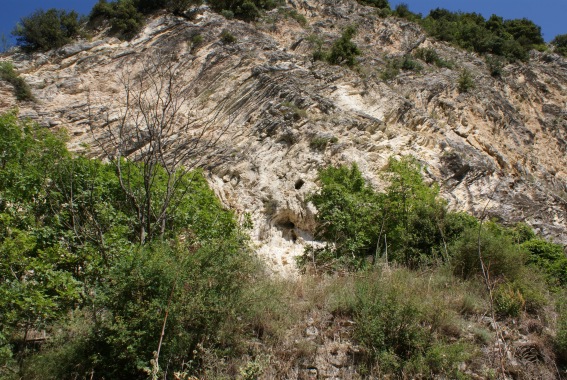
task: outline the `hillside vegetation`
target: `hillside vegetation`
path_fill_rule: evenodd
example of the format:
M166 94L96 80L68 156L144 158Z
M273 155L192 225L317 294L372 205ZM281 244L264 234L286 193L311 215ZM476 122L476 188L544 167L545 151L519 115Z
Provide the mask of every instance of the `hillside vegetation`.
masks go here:
M537 340L535 361L515 365L535 373L547 373L549 366L565 362L567 316L560 301L567 283L567 261L561 247L540 239L525 224L510 228L449 211L438 196L436 187L423 184L418 163L413 158L393 159L384 175L391 184L384 193L377 193L365 182L356 166L323 169L320 174L322 189L311 197L319 212L319 238L328 243L322 248L308 249L301 264L308 274L299 280L269 280L250 254L246 237L231 213L221 207L199 172L189 173L187 187L168 214L166 233L141 242L138 232L138 215L121 185L114 165L71 154L65 147L65 136L18 120L13 112L1 116L0 213L1 242L0 297L3 312L0 320L1 368L3 378L50 379L101 378L170 378L184 376L267 378L291 376L291 368L317 355L317 344L329 344L324 335L336 327L350 344L340 349L358 353L344 364L351 376L436 377L468 378L471 373L496 374L513 369L503 353L514 349L504 343L511 337L503 332L517 329ZM159 172L151 188L157 200L167 184ZM318 332L306 340L298 329L307 322ZM129 167L144 164L124 161L123 168L133 175L128 181L144 183Z
M411 12L406 4L401 4L391 11L388 1L360 1L360 2L380 9L381 15L401 17L420 24L431 37L451 43L462 48L484 54L492 54L503 57L511 61L528 59L530 49L546 50L540 27L526 18L506 20L494 14L487 21L482 15L475 13L453 12L439 8L432 10L426 17ZM29 50L47 50L63 46L75 37L88 34L88 30L105 23L110 25L113 32L127 39L134 37L141 30L146 15L164 9L177 15L190 18L195 7L202 4L203 0L117 0L113 1L99 0L92 9L88 18L80 17L77 13L54 9L46 11L40 10L22 19L14 31L20 45ZM205 3L212 9L228 18L234 17L248 21L255 21L261 16L263 11L272 9L282 4L276 0L244 0L233 1L211 0ZM563 54L563 36L559 35L552 42L558 53ZM331 63L337 60L337 56L331 55Z

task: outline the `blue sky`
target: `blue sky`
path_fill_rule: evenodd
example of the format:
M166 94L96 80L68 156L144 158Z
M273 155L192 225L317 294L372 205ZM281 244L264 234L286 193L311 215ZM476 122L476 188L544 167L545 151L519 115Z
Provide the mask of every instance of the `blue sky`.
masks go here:
M541 26L546 41L550 41L555 35L567 33L567 24L565 20L567 13L567 0L433 0L389 0L393 6L403 2L408 4L410 9L414 12L426 14L432 9L439 7L455 11L478 12L488 17L492 14L497 14L506 18L528 18ZM74 9L80 13L88 13L97 0L0 0L0 33L10 37L10 33L19 19L30 14L35 10L41 7L45 9L52 8Z

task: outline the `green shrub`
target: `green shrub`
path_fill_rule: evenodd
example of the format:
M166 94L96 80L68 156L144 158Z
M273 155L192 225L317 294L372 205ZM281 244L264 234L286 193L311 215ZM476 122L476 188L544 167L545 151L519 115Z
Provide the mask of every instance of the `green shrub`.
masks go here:
M336 137L324 137L318 136L313 138L310 142L310 146L312 149L319 150L321 151L325 149L329 143L333 144L339 141Z
M522 243L522 247L529 252L528 262L535 265L540 268L547 277L548 281L551 285L556 285L563 286L567 285L567 259L561 245L555 244L541 239L533 238Z
M395 78L400 72L400 68L397 60L389 60L386 66L380 73L380 78L385 81L391 80Z
M422 18L421 14L416 14L410 11L408 5L404 3L399 3L395 8L392 14L397 17L403 18L410 21L417 22Z
M502 72L504 65L504 61L503 59L496 56L491 55L487 55L485 59L490 75L494 77L498 78L502 76Z
M314 61L321 60L326 60L326 54L323 50L323 45L324 41L323 40L319 35L315 34L311 34L306 39L309 43L312 49L314 50L312 56Z
M384 9L390 9L390 5L388 0L358 0L360 4L369 5L377 8Z
M221 15L227 19L230 20L234 19L235 16L233 11L225 9L220 12Z
M78 14L73 11L69 12L52 8L46 11L42 10L38 10L29 16L22 18L12 33L13 35L17 36L18 45L29 51L44 51L60 47L70 42L81 33L81 21Z
M232 12L235 18L241 19L247 21L253 21L260 17L262 11L266 10L270 10L276 7L280 2L277 0L237 0L233 1L225 0L216 0L209 2L209 6L215 11L221 13L227 11ZM226 16L227 12L222 14Z
M505 317L518 317L523 309L525 305L525 301L520 291L513 289L510 285L504 284L497 287L494 293L494 304L495 312L499 315Z
M400 66L402 70L410 71L414 71L418 72L422 70L423 68L419 63L411 58L411 56L407 55L403 57L403 59Z
M191 37L191 43L195 46L202 44L204 40L203 36L200 34L196 34Z
M418 62L412 59L411 55L405 55L407 56L390 59L387 60L386 67L381 71L380 75L381 79L385 81L393 79L401 72L399 70L420 72L424 67Z
M15 71L12 64L9 62L0 62L0 79L8 82L14 87L14 91L15 95L18 100L25 101L34 100L34 98L30 88L23 78L20 77Z
M237 38L228 30L227 29L223 29L220 35L220 37L221 41L225 44L232 44L237 42Z
M95 24L101 20L108 20L111 26L111 31L127 39L131 39L139 32L143 25L143 13L140 12L135 1L136 0L120 0L110 3L105 0L100 0L93 8L90 13L89 20L91 24Z
M42 379L83 378L94 372L105 378L147 378L143 369L149 367L153 351L157 350L166 309L169 313L161 358L164 368L185 370L184 365L192 360L198 367L198 358L194 352L199 344L210 350L236 350L238 333L236 317L246 313L240 296L243 286L258 275L257 266L247 250L247 240L241 233L232 213L224 209L199 172L188 173L182 180L185 191L174 191L167 211L163 234L147 232L146 245L141 246L137 232L137 212L120 185L114 165L72 155L67 151L63 136L18 120L15 113L0 116L0 196L0 308L10 313L0 313L0 377L6 364L12 366L14 357L20 364L18 371L27 371L30 355L51 364L47 366L29 366L30 373L18 373L18 378ZM66 341L65 345L45 345L38 356L37 350L20 341L26 330L41 330L54 326L50 334L54 342ZM154 211L167 186L164 168L156 172L147 206ZM142 185L140 163L123 161L122 169L130 173L129 180ZM64 325L71 312L76 312L85 328L76 334ZM53 373L44 372L48 366Z
M379 374L383 377L433 378L437 376L455 378L460 375L458 365L470 359L474 350L469 346L460 342L450 343L445 342L442 331L444 327L440 321L440 314L447 312L449 307L445 298L437 299L431 295L436 292L433 277L437 278L438 273L430 273L422 278L418 273L402 269L394 269L386 274L376 270L357 275L350 283L341 284L340 290L333 292L337 297L332 304L331 309L335 315L344 315L354 318L354 338L361 348L360 357L361 373ZM442 280L441 288L447 286L446 280Z
M376 225L379 206L377 195L365 181L357 166L353 164L350 168L343 166L336 168L330 167L321 171L319 176L322 186L320 191L310 196L309 200L316 206L318 211L317 218L319 226L316 232L316 236L327 241L334 247L329 250L317 250L317 253L329 252L331 257L343 257L359 260L367 254L373 254L378 231L373 227Z
M361 53L360 49L350 40L356 35L356 28L351 25L344 30L341 37L333 43L331 50L327 56L326 59L330 64L339 65L343 64L351 67L355 65L356 61L356 56L360 55Z
M564 56L567 56L567 34L563 34L561 35L557 35L551 42L551 43L554 47L555 52Z
M424 61L429 64L433 64L439 67L446 68L452 68L453 64L449 62L442 59L438 54L435 49L429 48L418 48L415 52L415 57Z
M363 265L367 256L375 257L385 255L385 245L388 244L388 259L403 263L408 266L415 267L441 258L442 247L445 234L443 228L447 229L448 237L452 238L459 234L457 223L443 222L446 214L445 205L438 197L438 188L424 183L421 174L421 167L413 157L405 157L400 160L391 159L383 178L390 183L385 193L377 193L366 182L356 165L349 167L327 168L318 173L322 189L308 198L318 210L317 219L319 226L316 232L316 237L329 243L326 247L306 250L306 256L302 259L304 263L314 262L319 265L326 261L336 261L329 266L333 268L339 262L353 268Z
M280 12L281 14L282 12L285 17L289 17L297 21L300 25L304 27L307 26L308 22L305 16L301 14L294 9L286 8L280 8Z
M526 19L505 20L501 17L493 15L487 20L481 15L476 13L453 12L438 8L431 11L427 17L419 21L430 36L453 44L465 49L474 51L483 54L490 53L495 55L502 56L511 61L518 60L525 60L529 58L529 50L533 48L539 48L543 42L540 28L532 22Z
M483 275L483 270L481 264L480 257L482 257L485 269L490 277L491 281L496 281L499 279L504 279L511 282L520 278L522 271L527 260L527 255L526 251L515 244L511 237L502 232L494 223L489 223L484 226L480 232L478 228L471 228L466 230L461 237L450 245L449 250L453 256L454 266L454 273L464 279Z
M460 93L466 93L475 88L475 84L471 74L467 69L464 69L459 76L458 80L457 81L457 88Z

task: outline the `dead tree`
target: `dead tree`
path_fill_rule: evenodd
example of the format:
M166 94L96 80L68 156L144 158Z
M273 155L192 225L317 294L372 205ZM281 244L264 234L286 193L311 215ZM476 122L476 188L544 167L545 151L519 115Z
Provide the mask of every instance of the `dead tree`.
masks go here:
M231 118L219 125L223 104L217 105L215 114L204 117L193 116L189 85L184 85L182 79L182 63L167 55L157 55L143 62L141 69L137 75L121 74L122 97L116 109L106 106L97 114L89 98L89 117L91 130L94 139L106 158L115 165L117 175L122 191L136 213L136 226L139 242L143 244L155 237L164 235L168 218L168 211L189 192L193 170L204 165L211 167L226 161L228 157L227 150L221 143L232 122ZM165 177L166 187L157 200L155 194L155 185Z

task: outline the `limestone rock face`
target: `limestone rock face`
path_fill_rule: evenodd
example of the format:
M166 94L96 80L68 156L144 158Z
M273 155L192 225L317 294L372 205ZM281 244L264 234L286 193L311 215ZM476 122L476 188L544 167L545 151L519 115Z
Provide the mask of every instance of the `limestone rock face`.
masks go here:
M163 14L153 16L141 34L127 43L100 33L90 42L81 42L44 54L26 55L18 52L0 58L12 61L31 87L37 102L17 103L7 83L0 83L0 112L18 105L21 115L53 128L64 128L69 132L71 149L97 155L95 115L123 108L124 78L137 78L150 59L175 61L181 69L175 80L182 85L188 101L183 110L188 120L206 120L222 134L217 146L226 158L217 165L205 165L213 188L226 206L234 209L241 216L250 213L254 226L251 234L258 252L279 274L295 273L294 257L303 252L304 245L313 241L315 209L306 202L306 195L317 189L317 170L328 165L356 162L367 178L380 188L379 174L390 156L412 154L425 165L428 180L437 181L452 208L479 214L486 208L488 215L509 223L525 220L543 235L567 244L566 216L567 188L567 61L555 55L533 52L529 62L505 65L501 79L491 77L483 58L427 38L417 25L403 20L378 17L372 8L350 1L313 0L287 3L309 21L305 28L285 12L273 11L256 24L226 19L205 9L192 21ZM329 46L349 24L359 25L354 41L362 51L356 70L312 60L312 35L319 36ZM403 72L387 82L379 78L389 59L410 53L417 47L434 48L443 59L454 62L453 70L425 64L421 72ZM466 93L458 93L457 79L464 68L471 72L477 86ZM233 45L221 42L220 35L225 28L238 39ZM172 138L190 143L192 130L178 131Z

